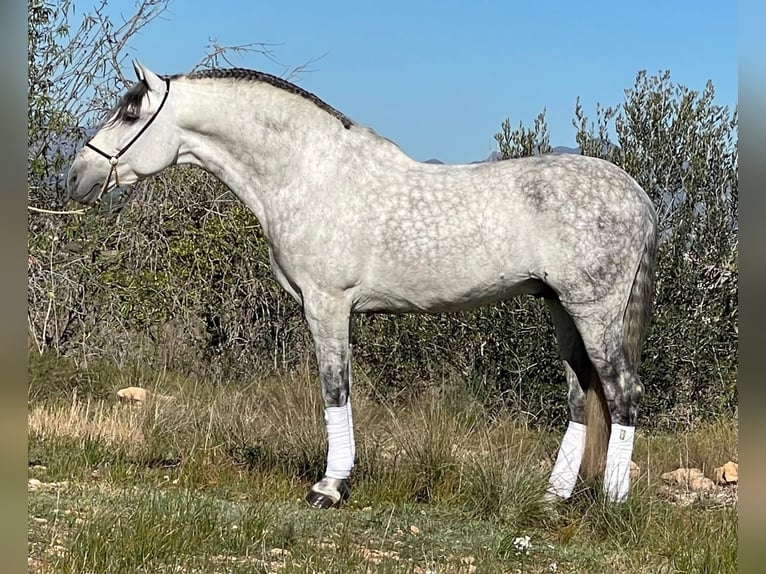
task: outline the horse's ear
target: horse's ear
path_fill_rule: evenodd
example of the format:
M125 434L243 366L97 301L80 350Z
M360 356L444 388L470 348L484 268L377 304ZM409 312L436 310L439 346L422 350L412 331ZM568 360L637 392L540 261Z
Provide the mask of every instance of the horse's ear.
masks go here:
M143 68L139 61L135 58L132 63L133 63L134 70L136 74L138 81L144 81L144 75Z
M150 90L160 92L164 92L165 88L165 82L160 77L144 66L136 59L133 63L138 79L146 83Z

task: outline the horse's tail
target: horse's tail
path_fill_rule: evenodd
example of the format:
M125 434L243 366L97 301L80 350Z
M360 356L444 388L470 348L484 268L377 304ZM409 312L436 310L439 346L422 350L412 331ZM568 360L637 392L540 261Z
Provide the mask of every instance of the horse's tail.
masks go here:
M629 363L629 368L634 369L638 367L651 312L654 292L654 283L657 247L656 218L646 238L642 256L633 283L623 318L623 347L625 356Z
M591 367L591 374L586 393L585 408L585 418L586 430L585 445L581 469L581 475L587 480L601 474L605 468L606 454L609 439L611 424L611 419L600 379L595 369Z
M651 228L645 241L642 256L637 269L623 317L623 345L624 355L630 369L634 371L638 366L651 312L654 290L654 279L657 245L656 222ZM601 382L596 370L591 367L591 375L586 394L585 410L586 440L581 472L584 478L591 478L603 472L606 460L606 453L611 426L611 418Z

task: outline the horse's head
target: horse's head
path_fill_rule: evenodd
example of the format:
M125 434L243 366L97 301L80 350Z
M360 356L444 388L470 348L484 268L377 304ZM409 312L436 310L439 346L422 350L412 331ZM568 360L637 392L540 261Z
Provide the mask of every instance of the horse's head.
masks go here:
M112 112L111 116L95 135L76 156L69 172L67 183L70 198L85 204L95 204L104 193L115 187L129 185L158 172L176 162L179 146L171 118L173 114L167 103L171 81L159 77L135 60L134 65L138 80L122 98Z

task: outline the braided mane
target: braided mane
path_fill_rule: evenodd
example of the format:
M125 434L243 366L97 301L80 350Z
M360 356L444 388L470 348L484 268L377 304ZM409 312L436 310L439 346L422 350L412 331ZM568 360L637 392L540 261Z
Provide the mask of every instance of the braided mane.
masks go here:
M264 72L241 68L228 68L226 69L215 69L203 70L175 77L185 77L191 79L233 79L247 81L265 82L275 87L300 96L312 102L321 109L335 117L348 129L355 125L353 121L339 111L329 105L312 93L286 80Z

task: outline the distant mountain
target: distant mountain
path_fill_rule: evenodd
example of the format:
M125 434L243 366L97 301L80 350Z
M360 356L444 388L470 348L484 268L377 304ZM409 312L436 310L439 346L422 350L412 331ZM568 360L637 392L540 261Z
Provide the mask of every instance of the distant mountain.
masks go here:
M433 164L443 164L446 163L438 159L433 158L425 161L422 163Z
M564 146L554 146L551 151L552 154L580 154L580 147L573 147L575 148Z
M470 164L489 163L494 162L501 161L502 157L501 153L498 150L491 152L489 156L482 160L477 160L470 162Z

